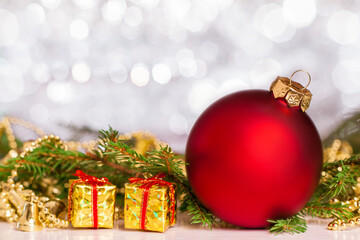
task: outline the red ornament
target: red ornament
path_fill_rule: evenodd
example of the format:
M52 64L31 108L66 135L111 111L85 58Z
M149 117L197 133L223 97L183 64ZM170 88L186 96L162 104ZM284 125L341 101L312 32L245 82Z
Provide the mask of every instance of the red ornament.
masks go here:
M256 90L241 91L222 98L210 106L199 118L190 133L186 148L187 174L192 187L199 200L218 217L229 223L248 228L262 228L268 225L267 220L291 217L303 208L314 192L319 182L323 160L321 139L314 124L310 118L304 111L310 103L311 93L299 84L286 78L278 77L272 86L272 91Z

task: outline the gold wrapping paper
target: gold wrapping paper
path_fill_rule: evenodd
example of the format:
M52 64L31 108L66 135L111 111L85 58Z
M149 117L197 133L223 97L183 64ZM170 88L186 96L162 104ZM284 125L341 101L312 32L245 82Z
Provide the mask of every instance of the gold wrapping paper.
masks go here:
M72 203L71 220L73 227L78 228L93 228L92 203L92 188L91 184L82 183L78 183L73 186ZM98 228L113 228L114 224L114 218L116 186L111 184L105 184L107 185L97 186L98 196L97 204L98 210ZM69 181L69 186L71 186L72 182L77 179L73 179Z
M171 213L169 209L170 205L169 191L169 187L155 185L150 188L145 224L146 230L153 231L161 232L165 232L168 228L170 224ZM139 187L143 184L134 183L125 183L125 199L124 218L124 222L125 228L132 229L141 229L140 226L141 208L144 189Z

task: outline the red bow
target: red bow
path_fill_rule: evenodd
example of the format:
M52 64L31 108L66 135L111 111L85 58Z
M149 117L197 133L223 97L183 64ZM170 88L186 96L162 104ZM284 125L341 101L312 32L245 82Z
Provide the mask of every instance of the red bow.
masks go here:
M71 220L72 202L72 198L73 186L78 183L87 183L91 185L92 187L92 208L93 224L93 228L98 228L98 209L97 204L98 198L97 200L98 195L97 186L101 186L106 184L110 184L110 183L107 178L103 177L104 178L98 178L94 176L89 175L80 170L76 170L76 173L72 175L79 177L79 179L72 182L72 183L69 190L69 195L68 218L70 222Z
M94 176L89 175L80 170L76 170L76 173L74 174L72 174L80 179L75 181L83 180L81 181L85 182L90 183L88 184L94 183L98 185L110 184L110 183L106 177L100 178L98 178Z
M174 223L175 217L175 190L173 184L169 182L162 180L167 176L163 173L160 173L151 178L146 179L135 177L128 178L130 183L134 183L143 184L139 187L143 189L145 189L144 190L141 209L140 226L141 229L146 230L145 224L146 216L146 212L148 204L149 192L150 188L155 185L162 186L166 186L170 188L169 197L170 195L170 209L169 207L171 214L170 225Z

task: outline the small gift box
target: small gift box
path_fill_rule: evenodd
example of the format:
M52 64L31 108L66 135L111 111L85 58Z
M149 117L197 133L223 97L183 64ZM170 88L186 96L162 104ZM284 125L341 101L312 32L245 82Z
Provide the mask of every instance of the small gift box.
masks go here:
M125 184L125 196L124 219L125 228L162 232L166 231L168 227L174 225L175 223L176 208L175 187L172 183L162 180L165 176L165 174L159 174L154 177L146 179L138 178L130 178L129 183Z
M68 216L69 220L75 228L113 228L114 224L115 197L116 191L116 186L110 183L107 178L98 178L85 174L81 170L77 170L75 176L79 177L79 179L71 179L69 182L69 195L68 199L69 203Z

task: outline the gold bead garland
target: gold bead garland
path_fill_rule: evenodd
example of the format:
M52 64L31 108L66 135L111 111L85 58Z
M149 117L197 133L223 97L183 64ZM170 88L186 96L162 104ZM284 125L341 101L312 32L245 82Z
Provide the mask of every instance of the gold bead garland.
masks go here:
M50 213L49 209L45 206L44 202L43 202L39 199L40 198L35 196L33 201L36 203L39 208L40 212L39 214L40 220L43 224L44 227L48 227L50 228L54 227L59 228L67 228L69 225L69 221L62 219L56 217L55 214L51 213Z
M97 144L97 140L92 140L84 142L72 141L62 141L59 137L52 134L48 135L44 135L44 131L40 128L24 120L13 117L3 117L0 121L0 137L4 132L8 141L10 150L6 156L0 160L0 163L6 164L7 160L18 156L22 159L37 148L41 146L44 142L48 142L61 149L74 151L80 149L87 151L93 150ZM39 219L43 227L49 227L66 228L70 223L66 220L57 218L46 206L44 198L40 198L31 190L24 190L24 184L29 185L29 182L19 183L14 183L17 176L17 171L13 170L6 182L0 182L0 219L10 222L17 222L23 212L23 208L26 201L32 204L36 204L39 210ZM134 149L141 154L145 155L149 150L154 149L158 150L160 145L165 143L160 142L154 135L149 132L144 131L141 131L119 136L120 140L135 140ZM16 140L11 124L22 126L41 136L34 141L24 142L21 153ZM46 176L42 181L49 189L55 181ZM21 166L22 162L20 161L15 167L17 168ZM116 216L119 218L121 214L118 209ZM54 190L49 191L53 192Z
M86 151L90 151L94 149L97 144L97 140L83 141L84 142L76 141L62 141L58 136L50 135L45 135L43 130L37 126L25 120L14 117L3 117L0 121L0 136L4 131L9 143L10 150L8 154L4 158L0 160L0 163L5 163L7 159L13 158L18 156L19 150L17 145L15 136L12 128L12 124L21 126L32 131L41 137L36 140L37 141L27 142L24 145L25 154L32 149L48 138L58 141L60 145L64 145L65 150L76 150L83 149ZM119 139L126 140L135 139L136 141L133 149L143 155L151 149L159 149L159 145L165 145L167 144L158 140L156 136L151 133L147 131L139 131L123 135L119 135Z
M24 186L20 183L15 183L15 179L17 176L17 171L13 170L8 178L6 182L1 182L0 205L0 218L8 222L18 222L19 218L23 212L25 201L29 201L29 197L39 208L40 212L39 216L42 223L44 227L52 227L65 228L69 226L69 222L63 219L57 218L54 214L50 213L49 209L45 205L43 201L41 201L39 197L35 196L35 193L31 190L24 190Z

